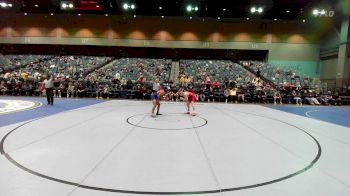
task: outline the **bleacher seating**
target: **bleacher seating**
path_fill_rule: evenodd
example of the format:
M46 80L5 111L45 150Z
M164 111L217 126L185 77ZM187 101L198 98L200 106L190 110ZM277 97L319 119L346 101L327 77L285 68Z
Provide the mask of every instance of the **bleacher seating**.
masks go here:
M254 76L248 71L240 66L240 65L229 60L180 60L180 72L186 75L193 76L193 83L202 83L207 75L209 76L212 82L216 80L223 84L226 77L230 80L237 80L237 86L246 86L247 82L252 80Z
M276 85L282 85L286 83L286 82L294 86L306 87L313 88L316 86L314 85L320 85L320 83L319 79L315 79L308 76L296 70L291 66L285 66L281 67L267 63L256 61L240 61L240 64L244 67L248 67L256 73L259 69L261 75L272 82Z
M54 56L48 55L4 55L0 54L0 73L17 69L25 66L28 65L40 62L42 60L44 60L52 58Z
M162 81L167 81L170 76L171 64L171 60L166 59L134 58L121 58L114 61L106 65L92 73L86 78L100 79L113 78L118 70L122 80L126 81L130 79L132 81L136 81L140 77L140 73L142 73L145 81L152 81L153 77L158 77Z

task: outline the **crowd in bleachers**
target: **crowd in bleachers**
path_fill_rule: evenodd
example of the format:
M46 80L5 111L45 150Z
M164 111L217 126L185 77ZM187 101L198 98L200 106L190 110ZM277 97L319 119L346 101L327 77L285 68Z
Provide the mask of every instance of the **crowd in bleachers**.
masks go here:
M39 96L43 94L44 89L42 81L50 75L54 75L56 87L58 89L68 88L69 82L83 80L84 74L104 64L113 58L109 57L79 56L42 56L34 62L32 55L21 55L17 58L12 57L12 55L5 55L7 56L2 56L3 60L2 62L8 63L4 65L2 63L0 67L6 67L0 74L0 93L4 95L26 95L33 96L31 95ZM21 58L21 66L16 66L18 65L11 62L16 62ZM16 61L12 61L11 59L16 59ZM75 83L80 84L80 81Z
M265 78L269 80L276 85L280 85L283 84L288 83L294 86L300 87L304 87L309 86L307 87L313 88L320 84L320 80L315 78L312 78L300 72L291 66L282 66L284 67L274 65L267 63L256 61L240 61L239 63L244 67L251 70L256 73Z
M179 89L193 88L196 92L199 101L213 102L272 103L279 104L290 103L297 104L330 105L350 104L350 88L336 89L332 90L319 88L315 80L306 82L303 76L303 81L294 79L301 75L290 69L282 70L278 67L261 62L251 61L234 62L227 60L180 60L179 75L177 82L170 80L170 74L172 67L172 61L168 59L130 58L113 59L112 57L80 56L55 56L33 55L0 55L0 95L14 95L41 96L46 93L42 80L54 74L54 93L56 97L85 97L108 98L127 98L148 99L152 89L152 84L155 80L159 80L168 93L166 99L175 101L181 99Z
M231 80L235 80L238 85L245 85L253 81L254 75L241 67L241 66L231 61L225 60L181 60L180 63L180 84L185 84L189 82L192 82L196 84L208 84L215 83L215 85L224 83L227 84ZM190 78L190 80L186 80L186 78Z
M196 90L201 101L214 101L237 102L266 103L273 103L278 104L289 103L293 103L297 105L307 104L316 105L329 105L350 104L350 88L337 89L333 91L322 89L319 84L319 80L312 80L303 76L296 75L296 71L289 67L287 70L281 70L277 67L272 65L268 65L262 62L252 61L243 61L236 63L231 61L213 60L184 60L180 62L180 73L179 80L180 86L185 86L192 85Z
M116 60L88 75L87 78L88 79L96 81L102 81L107 82L114 78L124 83L129 80L136 82L152 81L154 77L158 77L161 81L165 81L169 78L171 66L171 60L163 59L156 59L134 58L122 58L117 60Z
M53 57L54 56L46 55L4 55L0 54L0 73L1 73L14 70L28 65L37 63L41 61L47 60Z

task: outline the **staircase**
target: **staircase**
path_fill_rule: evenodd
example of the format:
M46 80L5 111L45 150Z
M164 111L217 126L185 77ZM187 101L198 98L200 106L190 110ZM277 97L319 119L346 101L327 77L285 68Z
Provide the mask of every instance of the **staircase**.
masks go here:
M278 88L278 84L277 86L275 83L264 76L262 75L260 75L260 79L269 84L270 84L270 86L274 88ZM256 72L248 66L244 66L239 63L236 64L238 64L245 69L256 76Z
M179 62L180 61L172 61L171 72L170 71L170 76L169 80L173 81L175 83L173 84L177 84L179 83L179 79L178 78L180 69Z
M95 67L92 69L88 70L84 73L83 74L84 79L86 76L87 76L91 73L111 63L117 59L114 57L112 59L105 62L100 65Z

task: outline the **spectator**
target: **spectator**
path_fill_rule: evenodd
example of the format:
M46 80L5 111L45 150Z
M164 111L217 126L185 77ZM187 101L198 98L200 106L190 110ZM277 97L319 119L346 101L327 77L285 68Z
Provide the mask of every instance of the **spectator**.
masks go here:
M282 98L281 94L279 90L275 90L274 95L274 105L275 103L276 105L277 101L281 104L282 104Z
M67 91L67 98L69 98L74 97L75 93L75 85L74 87L73 82L69 82L68 84Z
M293 98L296 103L296 105L302 105L302 100L300 96L300 93L297 93L294 89L291 94Z
M118 70L115 75L115 79L119 81L120 81L121 78L120 71Z
M5 81L1 81L0 86L0 91L1 95L5 95L7 91L7 89Z
M103 88L103 93L102 97L107 97L105 98L109 99L110 91L110 89L107 83Z
M220 83L216 80L214 80L213 84L212 82L213 89L219 89Z
M211 85L211 81L209 76L207 74L205 81L206 89L210 89Z

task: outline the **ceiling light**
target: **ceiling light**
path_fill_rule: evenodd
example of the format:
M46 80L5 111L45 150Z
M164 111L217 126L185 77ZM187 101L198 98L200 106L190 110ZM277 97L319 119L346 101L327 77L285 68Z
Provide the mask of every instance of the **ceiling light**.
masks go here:
M159 10L162 10L163 9L160 5L159 8Z
M105 14L106 18L108 15L109 14Z
M123 7L126 11L129 7L128 4L125 3L123 6Z
M136 18L136 15L132 16L135 18Z
M73 3L69 2L62 2L61 5L61 9L72 9L74 7ZM39 7L37 5L34 6Z
M319 13L318 9L314 9L313 11L313 15L318 15Z
M279 20L275 18L274 21L275 21Z
M188 5L186 8L186 9L188 12L197 11L199 10L199 7L197 6L192 7L192 5Z
M285 12L289 13L291 11L288 10Z
M246 18L246 20L250 20L250 18Z
M78 15L79 16L81 16L80 12Z
M222 18L219 17L216 19L220 20Z
M133 10L136 8L135 4L130 4L130 5L126 3L124 3L123 6L124 10L128 10L129 8Z
M224 9L223 7L223 11L226 11L225 7Z
M192 11L192 6L190 5L188 5L186 9L187 9L188 12Z
M24 13L24 15L29 15L26 13Z
M55 14L52 13L49 15L53 16Z
M252 7L250 11L252 12L250 13L255 13L256 12L256 8L254 7Z
M35 7L38 7L37 3L36 5L35 3Z
M192 17L189 18L192 19Z
M301 21L304 23L307 21L304 19Z
M161 16L161 18L164 18L164 16Z
M256 13L254 12L262 13L263 12L263 8L261 7L255 8L257 7L252 7L250 10L251 13Z

